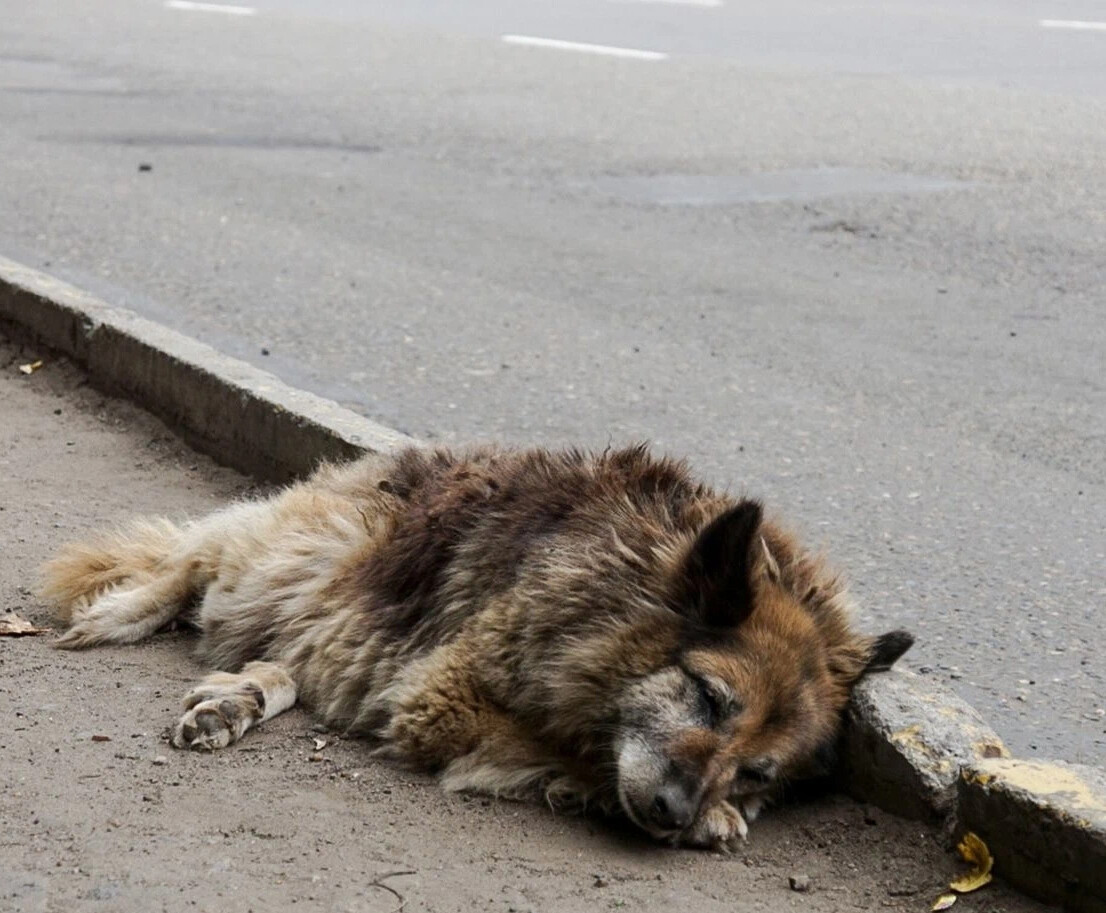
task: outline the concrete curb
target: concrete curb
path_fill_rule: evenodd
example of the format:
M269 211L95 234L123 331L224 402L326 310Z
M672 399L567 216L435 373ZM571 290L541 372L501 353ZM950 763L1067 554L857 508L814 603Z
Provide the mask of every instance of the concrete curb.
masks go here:
M948 836L970 828L988 840L995 858L995 871L1030 894L1084 913L1106 913L1106 773L1089 768L1011 761L1005 745L975 710L950 691L911 673L895 670L870 676L857 689L846 716L842 745L841 785L846 791L891 813L944 826ZM37 271L0 257L0 329L68 356L87 371L94 385L138 402L173 426L193 445L223 463L264 480L283 481L309 473L321 460L350 458L366 451L387 452L416 441L318 397L290 387L271 375L124 309L112 306Z
M856 688L846 715L841 745L840 786L854 796L900 816L925 820L943 829L951 846L967 831L978 833L993 854L994 872L1029 895L1079 913L1106 913L1106 771L1058 762L1016 760L978 712L950 690L908 671L896 669L871 676Z
M867 677L856 688L846 715L841 764L848 788L855 796L899 815L946 824L954 820L957 809L957 786L960 769L988 758L1009 758L1009 750L976 710L949 690L907 670L895 669Z
M960 826L978 833L988 845L1006 878L1025 892L1082 913L1106 913L1106 772L1077 764L1008 760L985 760L962 769L958 785Z
M292 388L270 374L122 308L115 307L40 272L0 256L0 324L13 334L66 355L87 371L93 383L104 390L132 399L176 428L192 445L223 463L255 477L280 482L308 474L321 460L349 459L365 451L387 451L414 443L413 439L342 408L329 400Z

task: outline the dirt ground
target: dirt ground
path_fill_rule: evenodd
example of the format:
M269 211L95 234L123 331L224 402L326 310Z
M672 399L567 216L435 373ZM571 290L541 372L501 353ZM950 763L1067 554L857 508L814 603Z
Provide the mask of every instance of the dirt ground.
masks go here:
M70 653L51 650L49 636L0 639L0 911L334 911L652 911L927 910L959 866L927 829L832 796L772 811L754 825L746 848L732 856L659 848L601 821L554 815L545 808L442 793L428 781L371 760L362 745L320 730L298 709L274 720L217 755L175 752L166 741L179 698L202 671L191 658L188 633L164 633L145 645ZM37 566L65 540L141 511L193 516L252 489L248 481L188 450L165 427L137 409L91 390L78 370L54 360L27 377L17 367L42 355L0 339L0 607L46 625L50 617L32 593ZM997 884L959 900L955 910L1028 913L1045 909ZM808 876L809 891L791 891L790 876Z

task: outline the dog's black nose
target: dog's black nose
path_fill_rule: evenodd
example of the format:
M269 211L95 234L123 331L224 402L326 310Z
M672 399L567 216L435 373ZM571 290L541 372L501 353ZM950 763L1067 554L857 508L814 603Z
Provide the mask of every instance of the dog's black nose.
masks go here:
M775 761L769 758L757 758L749 761L739 767L738 776L749 781L767 784L774 780L778 772L778 766Z
M686 791L676 784L667 784L658 790L649 809L650 822L660 830L669 831L682 830L691 824L695 816L696 806Z

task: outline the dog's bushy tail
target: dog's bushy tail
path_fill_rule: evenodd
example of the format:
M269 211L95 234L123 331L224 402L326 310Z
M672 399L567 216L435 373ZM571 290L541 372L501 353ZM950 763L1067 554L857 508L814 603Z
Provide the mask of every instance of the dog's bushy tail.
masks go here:
M69 629L55 645L74 649L106 642L132 642L150 635L181 611L193 589L187 561L180 560L185 531L167 519L137 520L115 531L103 533L88 541L70 544L43 568L40 595L54 606L56 619Z

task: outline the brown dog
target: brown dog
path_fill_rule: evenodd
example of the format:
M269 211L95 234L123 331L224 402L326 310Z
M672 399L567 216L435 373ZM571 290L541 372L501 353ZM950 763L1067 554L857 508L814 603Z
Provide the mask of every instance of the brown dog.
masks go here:
M842 584L775 524L763 521L759 503L718 494L692 480L683 465L634 448L600 454L482 449L459 453L413 450L320 469L313 477L264 500L237 504L195 523L143 522L70 548L46 567L44 591L68 626L59 647L140 641L180 615L202 630L200 656L216 671L189 692L171 740L178 747L222 749L255 725L301 701L334 727L376 740L381 753L438 773L445 788L588 803L625 816L657 838L699 846L726 847L747 834L746 823L775 782L802 769L835 735L852 686L866 671L891 665L913 642L903 631L871 638L852 631Z

